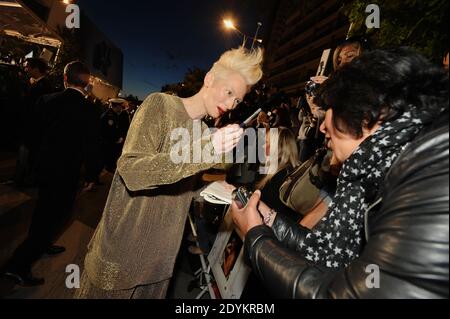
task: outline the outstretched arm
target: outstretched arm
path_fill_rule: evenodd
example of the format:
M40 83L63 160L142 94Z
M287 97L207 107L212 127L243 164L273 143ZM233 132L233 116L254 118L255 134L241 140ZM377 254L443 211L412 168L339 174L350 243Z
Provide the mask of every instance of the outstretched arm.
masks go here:
M216 165L215 161L201 161L197 163L189 160L178 162L174 161L171 151L172 141L170 141L171 133L170 121L173 114L168 113L163 96L159 94L153 94L146 99L136 113L129 131L122 155L119 160L117 166L118 172L123 179L128 189L134 191L152 189L162 185L169 185L208 169ZM214 134L202 137L200 141L193 142L192 132L188 132L190 138L188 143L180 143L182 154L193 154L196 143L200 143L202 152L207 150L212 159L215 155L228 152L235 146L242 134L242 129L232 129L229 135L219 131ZM223 131L230 131L230 128L224 128Z

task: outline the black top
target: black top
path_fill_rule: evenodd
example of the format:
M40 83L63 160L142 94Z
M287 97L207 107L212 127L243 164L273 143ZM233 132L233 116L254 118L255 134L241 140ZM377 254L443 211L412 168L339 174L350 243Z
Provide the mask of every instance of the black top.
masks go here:
M24 105L21 116L22 123L22 127L21 131L23 135L22 136L23 141L28 148L31 149L36 145L33 145L33 137L36 132L33 131L34 126L33 123L36 117L39 113L39 108L36 104L41 97L48 94L55 92L54 88L52 88L51 84L48 79L44 77L30 86L26 95Z
M286 206L280 199L279 192L280 188L289 174L292 170L292 166L290 166L283 169L276 173L268 183L262 188L261 193L261 200L278 213L283 214L288 217L293 221L297 221L303 217L303 216Z
M101 115L101 133L103 142L108 144L116 144L121 137L125 141L127 134L130 124L128 113L126 111L122 111L119 115L110 108Z
M37 103L37 115L33 124L35 135L35 142L39 149L38 158L38 177L40 183L57 183L65 182L72 183L78 180L82 163L85 163L87 172L95 170L99 147L99 138L98 121L94 108L84 97L80 92L74 89L67 89L62 92L43 96Z

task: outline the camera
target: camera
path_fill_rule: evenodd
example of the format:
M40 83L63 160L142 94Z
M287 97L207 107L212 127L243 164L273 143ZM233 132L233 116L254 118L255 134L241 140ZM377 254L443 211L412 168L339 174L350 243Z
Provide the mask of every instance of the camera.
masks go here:
M313 97L316 97L318 93L319 87L320 89L320 84L317 83L313 81L308 81L305 86L305 92L309 95Z
M236 201L240 202L242 205L242 207L245 207L247 204L249 200L252 195L252 192L248 191L245 187L241 186L233 191L233 199Z

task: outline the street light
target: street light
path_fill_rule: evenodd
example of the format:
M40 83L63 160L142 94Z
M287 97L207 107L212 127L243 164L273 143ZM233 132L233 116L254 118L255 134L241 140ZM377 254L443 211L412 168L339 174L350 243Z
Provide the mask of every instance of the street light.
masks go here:
M223 21L225 26L227 29L231 29L236 31L242 35L243 37L243 42L242 46L245 47L247 36L238 29L237 28L234 24L232 20L228 19L224 19Z
M252 44L251 49L253 49L256 42L261 43L264 41L262 39L258 39L257 37L259 29L262 25L261 21L257 23L258 26L254 37L247 36L247 35L242 32L235 26L233 21L229 19L224 19L223 22L225 26L225 28L234 30L238 32L243 38L243 42L242 46L245 47L247 39L251 39L252 40Z
M228 19L224 19L223 21L226 28L231 29L235 29L234 23L230 20Z

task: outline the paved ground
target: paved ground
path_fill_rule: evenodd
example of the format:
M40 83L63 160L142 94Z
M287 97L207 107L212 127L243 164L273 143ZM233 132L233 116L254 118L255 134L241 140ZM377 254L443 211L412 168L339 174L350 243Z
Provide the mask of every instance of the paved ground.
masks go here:
M76 201L73 213L73 219L56 243L66 247L67 251L59 256L49 258L45 257L35 264L33 271L37 276L45 277L46 283L42 286L34 288L23 288L16 286L10 281L4 278L0 278L0 298L14 299L18 298L35 299L45 298L54 299L68 299L72 298L74 291L66 288L65 282L67 277L66 266L72 264L79 265L82 269L86 247L101 216L104 204L107 197L112 177L109 173L104 172L101 177L102 185L97 187L96 191L80 193ZM25 237L28 229L36 198L36 189L27 189L19 190L9 185L0 185L0 267L5 263L15 249ZM191 299L196 297L201 291L198 287L196 279L193 275L200 265L198 256L190 255L187 251L188 241L183 241L171 286L167 298L176 299ZM15 154L9 153L0 153L0 181L5 181L11 178L15 167ZM210 298L207 293L202 298Z

